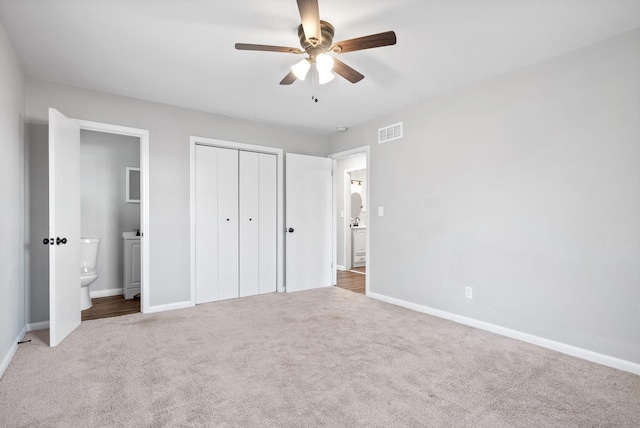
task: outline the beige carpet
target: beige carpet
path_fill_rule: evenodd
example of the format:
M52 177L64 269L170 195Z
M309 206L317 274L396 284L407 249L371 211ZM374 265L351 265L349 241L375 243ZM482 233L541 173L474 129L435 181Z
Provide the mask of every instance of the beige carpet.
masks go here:
M274 294L201 305L195 308L150 315L138 314L85 322L55 349L47 347L48 331L29 333L32 343L22 344L0 383L0 427L268 426L313 427L320 426L539 427L640 427L640 377L503 337L380 302L334 287L290 294Z

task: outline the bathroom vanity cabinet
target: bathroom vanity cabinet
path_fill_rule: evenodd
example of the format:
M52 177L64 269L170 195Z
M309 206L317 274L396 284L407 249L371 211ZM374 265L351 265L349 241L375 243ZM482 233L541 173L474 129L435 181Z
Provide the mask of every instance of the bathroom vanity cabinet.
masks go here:
M136 236L136 232L124 232L123 235L124 254L123 275L123 294L125 299L132 299L135 295L140 293L141 289L141 249L140 236Z
M366 262L366 227L352 227L352 267L360 267L365 266Z

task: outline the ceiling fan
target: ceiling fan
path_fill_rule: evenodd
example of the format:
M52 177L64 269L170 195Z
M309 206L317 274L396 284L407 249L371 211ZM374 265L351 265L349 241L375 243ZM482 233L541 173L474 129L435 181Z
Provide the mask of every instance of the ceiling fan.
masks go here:
M298 79L304 80L310 68L315 65L319 85L331 81L334 77L333 71L352 83L356 83L363 79L363 75L341 61L326 54L329 53L340 54L344 53L396 44L396 36L393 30L333 43L334 28L330 23L320 20L318 0L296 0L301 18L301 24L298 28L298 35L302 49L298 48L254 44L236 43L234 47L238 50L266 51L296 54L307 54L308 57L293 65L290 71L279 84L284 85L290 85Z

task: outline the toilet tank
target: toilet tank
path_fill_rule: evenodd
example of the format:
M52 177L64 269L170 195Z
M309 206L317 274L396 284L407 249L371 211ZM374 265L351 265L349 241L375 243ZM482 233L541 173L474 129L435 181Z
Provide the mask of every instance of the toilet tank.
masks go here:
M91 270L95 269L97 261L99 249L100 242L101 242L100 238L91 237L81 238L80 253L81 258L80 263L81 269Z

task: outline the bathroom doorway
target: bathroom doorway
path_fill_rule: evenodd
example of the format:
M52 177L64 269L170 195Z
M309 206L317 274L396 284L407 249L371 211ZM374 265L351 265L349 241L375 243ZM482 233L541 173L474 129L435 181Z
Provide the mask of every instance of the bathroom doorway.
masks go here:
M81 238L99 239L97 246L98 252L93 271L98 275L83 291L85 297L81 304L81 321L124 315L140 311L140 232L141 228L140 171L140 137L87 130L82 129L80 135L81 181ZM88 253L84 249L85 244L81 244L81 255ZM137 279L133 282L128 279L137 274ZM138 254L128 254L135 250Z
M369 179L370 172L368 166L369 146L333 154L328 157L334 159L334 192L336 196L335 229L334 227L335 239L335 275L334 279L337 286L357 293L366 294L368 290L369 279L367 273L369 261L368 247L370 231L368 203Z

